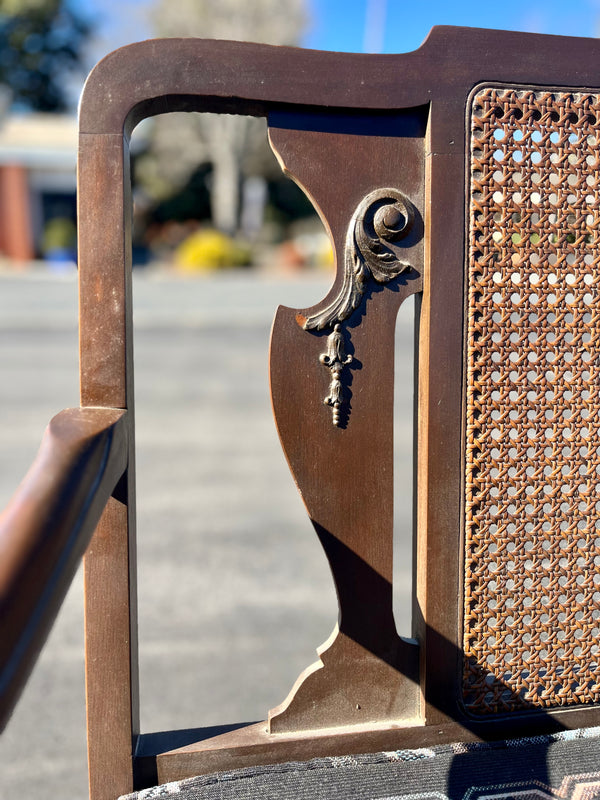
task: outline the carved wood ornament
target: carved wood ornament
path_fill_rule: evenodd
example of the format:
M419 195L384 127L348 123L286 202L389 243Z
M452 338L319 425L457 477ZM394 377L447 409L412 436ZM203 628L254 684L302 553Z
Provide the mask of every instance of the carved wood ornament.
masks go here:
M329 327L334 327L327 340L327 352L320 356L320 362L331 371L331 382L324 403L332 407L334 427L340 425L340 409L344 401L344 395L342 379L343 369L353 361L352 355L346 355L344 337L340 323L348 318L360 305L366 293L371 276L378 284L384 284L413 268L411 264L399 258L392 245L410 232L414 221L414 211L411 203L401 192L393 188L382 188L369 193L356 208L348 228L344 256L344 278L340 292L326 309L305 319L302 327L306 330L322 330Z

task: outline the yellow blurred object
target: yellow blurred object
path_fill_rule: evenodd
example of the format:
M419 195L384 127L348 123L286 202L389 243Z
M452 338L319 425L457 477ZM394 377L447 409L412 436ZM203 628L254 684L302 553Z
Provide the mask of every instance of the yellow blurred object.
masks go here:
M0 0L0 14L4 14L10 16L14 16L34 12L38 12L46 10L56 12L59 4L54 0L51 3L46 0Z
M334 265L334 254L330 239L324 234L323 238L317 251L315 261L317 266L323 268L328 268Z
M195 232L188 237L174 250L174 261L176 266L187 272L201 272L233 267L246 266L251 263L251 253L249 248L235 241L226 235L214 229L205 229Z

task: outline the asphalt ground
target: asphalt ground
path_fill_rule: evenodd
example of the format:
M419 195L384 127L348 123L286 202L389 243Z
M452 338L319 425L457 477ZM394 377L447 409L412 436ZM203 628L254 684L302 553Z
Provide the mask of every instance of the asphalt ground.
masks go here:
M202 278L181 278L161 269L134 274L140 635L142 731L154 731L261 719L286 696L299 672L315 660L315 648L327 638L336 621L336 601L326 562L289 473L278 442L270 410L267 359L270 324L278 304L305 308L324 297L331 278L327 274L279 276L241 272ZM54 274L38 269L18 274L0 273L0 507L8 500L34 456L47 421L62 408L78 405L77 293L76 274ZM87 797L83 660L82 580L79 572L21 700L0 741L0 798L4 800L82 800ZM412 407L412 320L410 307L401 313L397 328L396 470L395 607L399 632L409 634Z

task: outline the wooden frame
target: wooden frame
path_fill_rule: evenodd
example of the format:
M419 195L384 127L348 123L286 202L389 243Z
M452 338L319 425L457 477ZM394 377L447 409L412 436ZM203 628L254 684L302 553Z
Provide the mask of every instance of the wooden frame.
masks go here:
M597 708L549 710L481 720L467 716L460 702L464 435L464 368L466 121L468 96L481 82L544 87L599 87L600 42L589 40L443 27L434 29L418 51L398 56L359 56L190 39L150 41L120 49L99 63L88 80L81 103L79 177L82 405L128 409L130 454L127 476L107 508L85 560L88 712L91 798L112 798L157 777L167 780L228 767L479 738L490 738L598 724ZM340 634L330 649L322 651L324 668L307 673L289 703L271 712L270 733L263 724L191 743L168 754L175 740L139 735L136 679L133 387L131 313L130 183L128 173L128 138L143 117L182 109L267 116L272 144L282 164L312 198L336 246L338 269L330 294L313 310L278 309L270 361L274 409L285 452L333 569L341 605ZM335 358L318 363L328 342L317 332L309 336L303 325L333 305L344 287L348 224L366 196L394 185L416 210L414 229L400 245L412 269L401 273L394 292L370 287L359 324L348 323L352 352L362 371L347 375L342 390L352 392L350 414L342 425L331 424L331 412L323 407L324 363L331 371L330 399L345 362L335 372ZM395 638L390 607L391 421L394 318L400 301L422 286L419 345L417 545L415 645ZM379 688L393 680L396 703L386 715L378 704ZM340 702L340 686L352 695L350 705ZM383 613L373 618L374 602Z
M36 459L0 517L0 610L2 646L0 650L0 725L3 729L26 682L104 508L126 466L127 446L126 412L122 410L81 408L62 411L49 424Z

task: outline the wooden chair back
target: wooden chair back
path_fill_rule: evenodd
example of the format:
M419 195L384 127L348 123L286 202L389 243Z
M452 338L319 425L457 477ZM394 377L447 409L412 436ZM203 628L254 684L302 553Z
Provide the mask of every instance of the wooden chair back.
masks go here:
M597 725L600 519L596 505L600 469L598 367L598 274L600 90L598 41L435 27L420 49L400 56L346 55L195 39L150 41L117 50L97 66L86 83L80 114L79 190L82 406L127 409L129 460L85 557L87 686L91 798L112 800L132 787L232 767L478 739L491 739ZM312 309L278 308L272 332L270 363L274 416L289 466L330 564L339 600L339 629L266 722L181 746L139 732L136 651L135 525L129 135L142 118L181 109L266 116L271 145L284 169L309 195L330 234L336 257L336 275L330 293ZM398 637L392 611L394 333L397 308L410 294L418 294L414 611L412 640Z

